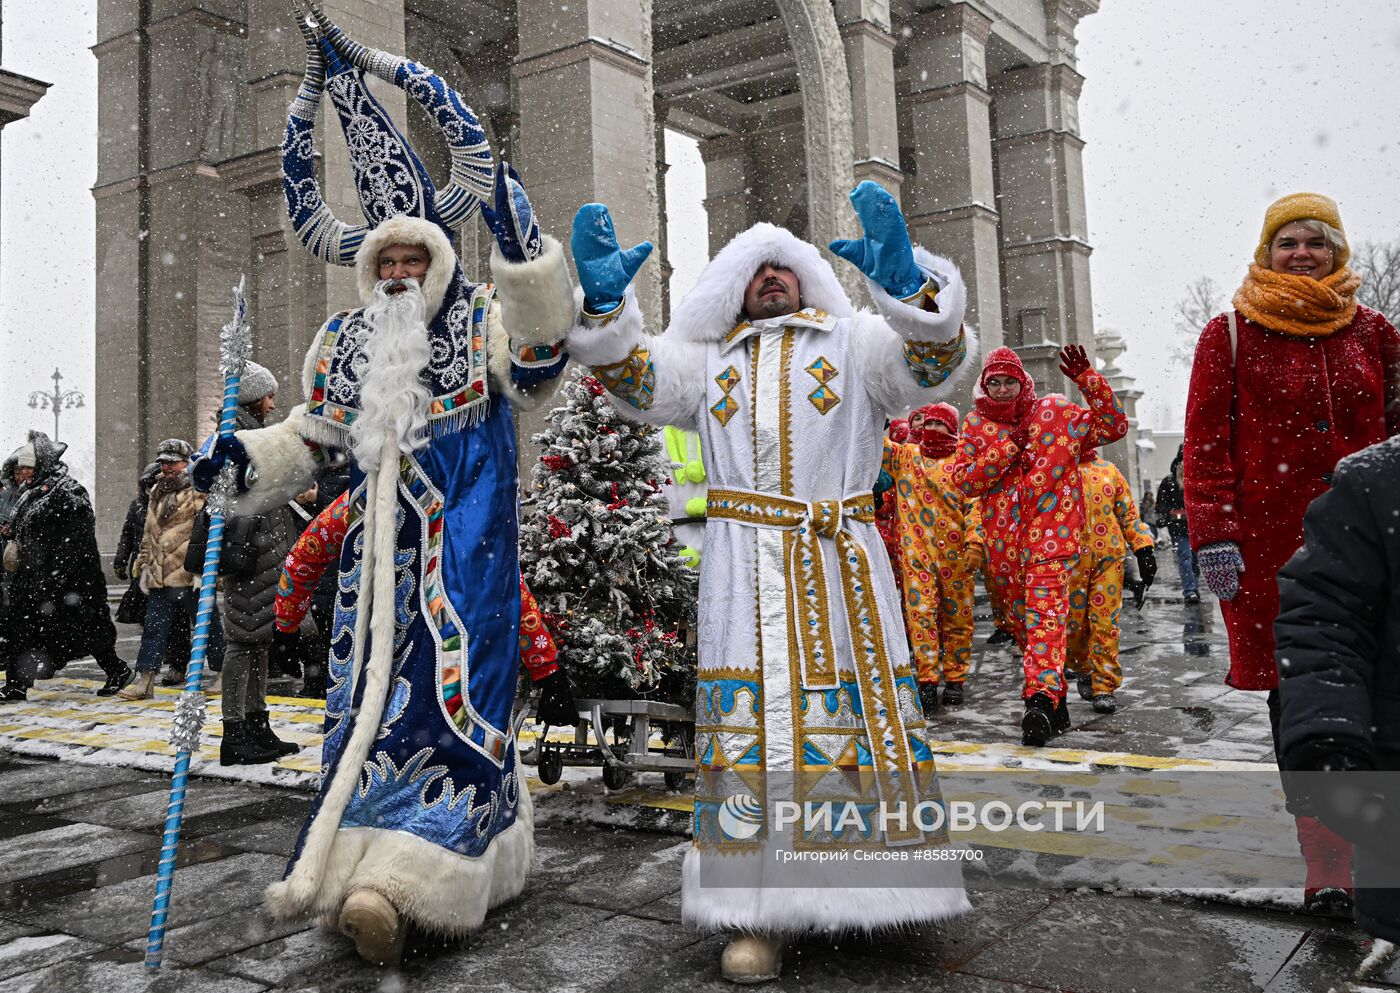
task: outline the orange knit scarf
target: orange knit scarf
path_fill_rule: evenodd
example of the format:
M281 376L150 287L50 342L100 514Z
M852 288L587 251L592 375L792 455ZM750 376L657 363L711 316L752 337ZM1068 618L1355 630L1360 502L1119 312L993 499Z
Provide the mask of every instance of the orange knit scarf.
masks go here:
M1325 337L1349 325L1354 318L1357 306L1356 292L1362 280L1346 266L1321 280L1273 271L1253 263L1232 304L1247 318L1271 330L1294 336Z

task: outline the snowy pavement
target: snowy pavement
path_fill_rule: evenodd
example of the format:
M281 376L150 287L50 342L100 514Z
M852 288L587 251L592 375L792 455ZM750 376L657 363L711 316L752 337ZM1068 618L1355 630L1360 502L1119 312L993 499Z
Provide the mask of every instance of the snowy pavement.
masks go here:
M190 789L165 974L151 983L140 966L172 758L165 738L176 691L140 703L95 698L96 668L78 663L32 691L29 703L0 707L0 857L0 933L0 991L78 990L345 991L726 989L716 976L721 937L693 932L679 924L679 869L691 807L688 794L666 791L659 775L643 774L621 791L604 791L596 769L569 769L553 788L530 779L539 817L537 868L522 899L490 916L484 930L460 948L417 950L397 972L366 968L338 935L275 924L258 905L263 886L279 877L306 811L320 763L320 703L290 696L270 699L276 731L304 747L274 767L219 767L216 701ZM1275 993L1338 989L1369 950L1366 939L1349 924L1296 914L1297 888L1221 885L1233 878L1300 878L1302 869L1277 790L1262 695L1237 693L1221 683L1226 663L1223 628L1214 604L1190 609L1167 587L1141 614L1125 613L1125 685L1117 715L1095 715L1087 703L1071 701L1075 728L1043 750L1016 744L1020 664L1010 651L981 645L991 627L980 618L976 667L965 707L941 712L932 731L945 797L1107 796L1109 830L1002 836L982 829L954 838L984 855L966 872L974 913L944 926L870 940L816 941L799 945L778 988L800 990L884 989L905 985L967 993L1265 990ZM1400 966L1391 965L1357 989L1400 990Z

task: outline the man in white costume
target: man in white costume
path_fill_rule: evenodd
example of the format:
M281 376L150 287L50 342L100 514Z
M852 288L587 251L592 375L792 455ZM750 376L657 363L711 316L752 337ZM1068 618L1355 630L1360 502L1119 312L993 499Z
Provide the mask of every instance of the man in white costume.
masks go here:
M903 633L901 604L890 564L875 526L872 488L879 474L885 419L944 396L973 362L974 337L964 328L965 287L954 265L911 245L899 207L884 189L867 181L851 194L865 236L830 246L863 271L877 311L856 310L818 249L781 228L761 223L738 235L712 260L662 336L648 336L630 284L652 246L620 250L606 206L586 204L574 221L573 252L584 297L581 319L568 335L569 352L590 367L622 411L643 421L700 432L710 484L701 577L696 744L698 766L694 842L683 869L683 916L689 924L732 931L721 973L734 982L759 982L778 975L787 936L906 926L948 918L969 910L956 861L919 857L921 850L948 844L941 820L919 824L913 808L933 809L942 802ZM784 827L776 818L781 801L835 804L835 820ZM867 849L864 860L783 861L784 855ZM865 869L871 850L905 853L894 872ZM880 807L909 814L905 825L879 818Z

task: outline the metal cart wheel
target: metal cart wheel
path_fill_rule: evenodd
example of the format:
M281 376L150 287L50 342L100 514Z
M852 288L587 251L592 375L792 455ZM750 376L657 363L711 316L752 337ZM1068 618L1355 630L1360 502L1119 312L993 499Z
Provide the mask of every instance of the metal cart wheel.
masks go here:
M632 778L632 772L622 765L605 764L602 771L602 778L605 786L613 791L623 788Z
M563 758L556 750L541 748L538 758L537 775L540 781L546 785L553 785L560 780L563 768Z

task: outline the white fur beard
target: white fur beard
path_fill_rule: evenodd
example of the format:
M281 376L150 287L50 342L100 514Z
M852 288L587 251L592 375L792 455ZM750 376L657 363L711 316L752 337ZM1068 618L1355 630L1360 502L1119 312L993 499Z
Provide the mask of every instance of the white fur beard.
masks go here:
M393 433L400 452L407 454L426 445L429 439L428 414L432 395L420 376L432 360L422 291L416 280L407 280L403 291L391 295L385 291L391 281L381 281L376 287L373 301L363 314L372 331L363 351L366 361L360 389L360 414L350 428L351 449L357 462L366 473L378 467L385 430Z

